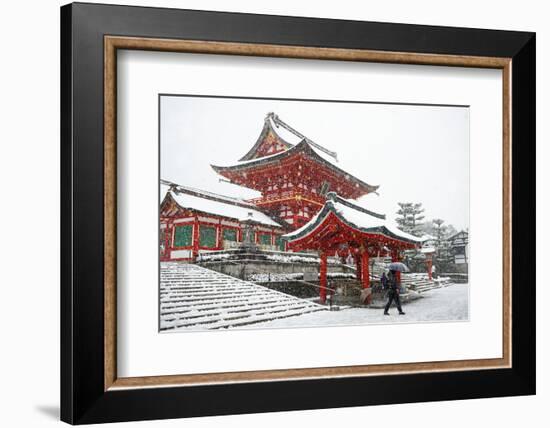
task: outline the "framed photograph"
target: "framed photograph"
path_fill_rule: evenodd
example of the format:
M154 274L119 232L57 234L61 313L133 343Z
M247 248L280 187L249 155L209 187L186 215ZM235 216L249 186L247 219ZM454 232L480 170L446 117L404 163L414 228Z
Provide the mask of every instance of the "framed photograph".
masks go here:
M61 418L75 424L535 394L535 37L533 33L76 3L61 7L61 158L62 171Z

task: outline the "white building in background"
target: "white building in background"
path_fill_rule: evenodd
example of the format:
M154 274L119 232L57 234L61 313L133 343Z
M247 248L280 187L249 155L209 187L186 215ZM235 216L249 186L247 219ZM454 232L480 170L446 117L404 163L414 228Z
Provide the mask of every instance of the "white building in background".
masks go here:
M453 262L458 265L461 264L468 264L469 258L469 248L468 244L469 240L469 233L466 231L461 231L448 238L451 253L453 257Z

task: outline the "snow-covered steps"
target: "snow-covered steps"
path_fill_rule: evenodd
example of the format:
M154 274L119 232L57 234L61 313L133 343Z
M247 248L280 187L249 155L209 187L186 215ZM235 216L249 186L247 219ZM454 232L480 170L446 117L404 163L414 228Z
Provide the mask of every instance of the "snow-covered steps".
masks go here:
M413 274L402 274L402 284L406 286L407 288L415 291L421 293L435 289L445 287L451 284L448 278L440 278L433 280L428 280L427 275Z
M160 311L160 331L183 329L195 330L220 329L246 326L277 319L303 315L308 313L327 310L327 308L307 300L298 298L249 282L192 264L166 262L161 264Z

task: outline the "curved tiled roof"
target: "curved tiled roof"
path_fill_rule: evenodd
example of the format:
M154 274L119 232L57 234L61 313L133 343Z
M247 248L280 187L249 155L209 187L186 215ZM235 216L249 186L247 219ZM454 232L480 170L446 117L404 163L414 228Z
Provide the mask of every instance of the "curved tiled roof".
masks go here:
M308 235L321 225L327 216L332 212L342 222L349 227L364 233L375 234L379 234L389 238L417 245L421 244L422 239L402 231L387 222L384 215L378 214L356 205L332 192L327 195L329 198L321 210L310 221L300 228L282 236L290 242L303 238Z
M226 197L197 189L174 185L166 189L166 184L161 182L161 192L163 187L165 188L165 193L162 197L162 203L170 198L181 208L233 219L240 221L250 220L257 223L267 226L281 228L285 227L266 214L259 210L252 204L233 198Z
M250 150L241 158L240 157L239 162L255 159L255 155L260 147L264 140L270 132L275 136L278 141L288 149L295 145L287 141L277 132L273 126L271 119L271 115L269 113L265 119L263 128L257 140Z
M323 153L311 145L304 139L298 144L284 151L258 158L240 162L234 165L224 166L210 165L214 170L220 174L226 171L238 171L252 168L263 165L267 165L289 157L299 152L306 153L312 158L340 175L344 175L349 180L367 189L367 192L373 192L378 189L379 185L371 185L359 179L342 169L329 159L329 156Z

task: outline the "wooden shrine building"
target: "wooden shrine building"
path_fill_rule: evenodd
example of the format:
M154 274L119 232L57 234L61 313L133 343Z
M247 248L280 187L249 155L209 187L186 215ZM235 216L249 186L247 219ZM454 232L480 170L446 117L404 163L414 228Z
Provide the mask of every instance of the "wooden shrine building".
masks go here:
M296 251L307 250L317 250L320 254L320 299L323 304L326 298L327 286L327 256L338 255L344 257L351 254L355 258L357 265L357 279L361 281L364 289L370 288L369 258L391 256L393 261L398 261L402 250L420 248L422 240L416 236L406 233L387 223L384 215L378 214L352 203L334 192L330 192L321 210L308 222L300 228L283 236L288 243L289 248Z
M351 254L356 260L358 277L365 288L369 288L369 256L390 256L396 261L401 250L419 247L421 240L387 224L384 215L376 214L349 201L377 191L378 186L368 184L343 169L337 158L337 154L309 139L284 122L275 113L268 113L259 136L249 151L234 164L229 166L212 165L213 169L231 183L259 191L261 196L251 200L238 199L164 182L161 198L160 221L161 260L195 260L199 253L222 250L236 246L243 241L243 230L252 224L254 228L254 241L260 248L283 251L318 250L321 256L321 301L326 298L327 255L346 257Z
M468 235L469 235L467 231L462 230L448 238L449 246L451 251L453 263L457 265L463 264L467 265L469 260L468 247Z
M281 238L282 234L287 230L279 222L260 211L252 204L246 201L186 187L163 181L161 185L160 228L160 260L165 261L172 261L177 260L190 261L195 260L200 252L209 252L236 247L243 239L243 232L247 226L252 230L254 243L260 248L272 250L284 250L284 243Z
M249 201L272 217L281 219L292 229L298 229L309 221L324 206L327 192L334 191L346 199L355 199L377 190L378 186L370 185L348 173L339 166L336 153L317 144L288 125L273 113L269 113L265 119L263 128L255 144L236 164L229 166L211 166L214 170L232 183L259 191L262 197ZM276 128L283 128L296 142L292 143L280 136Z

